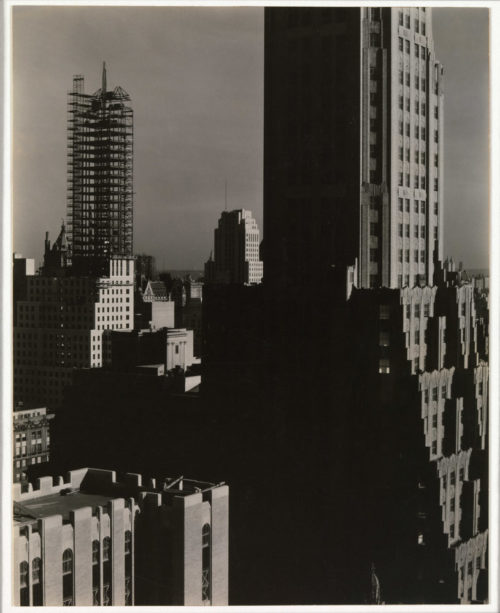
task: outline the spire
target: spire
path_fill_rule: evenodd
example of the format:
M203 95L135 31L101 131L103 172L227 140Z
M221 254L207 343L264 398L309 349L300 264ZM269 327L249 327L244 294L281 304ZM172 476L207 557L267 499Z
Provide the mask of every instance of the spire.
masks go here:
M103 62L102 75L102 93L103 97L105 96L106 92L106 64L107 63Z

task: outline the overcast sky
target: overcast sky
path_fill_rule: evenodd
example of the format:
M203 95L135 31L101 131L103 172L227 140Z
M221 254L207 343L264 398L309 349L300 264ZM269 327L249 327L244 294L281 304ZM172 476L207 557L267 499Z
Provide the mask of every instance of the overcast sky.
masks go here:
M13 7L14 161L14 250L41 261L45 229L54 241L66 212L66 95L72 86L72 74L84 74L88 94L99 88L102 62L106 60L108 89L119 84L131 95L135 118L134 165L134 251L154 254L159 268L201 269L212 248L213 230L224 207L224 182L228 182L228 208L247 208L254 212L262 232L263 74L263 8L130 7ZM488 10L451 8L433 10L435 50L445 69L445 252L471 268L487 267L488 257Z

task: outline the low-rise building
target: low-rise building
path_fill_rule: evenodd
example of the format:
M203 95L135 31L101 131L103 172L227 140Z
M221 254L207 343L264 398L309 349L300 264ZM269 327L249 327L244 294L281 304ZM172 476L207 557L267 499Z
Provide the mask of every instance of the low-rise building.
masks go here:
M77 605L228 605L228 485L186 479L182 477L143 480L142 475L127 473L118 479L116 472L89 468L69 472L65 478L40 477L35 487L14 485L14 536L13 605Z

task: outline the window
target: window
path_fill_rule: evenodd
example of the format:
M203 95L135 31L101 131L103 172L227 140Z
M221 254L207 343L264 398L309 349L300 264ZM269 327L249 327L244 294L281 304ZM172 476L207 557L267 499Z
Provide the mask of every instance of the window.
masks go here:
M434 133L434 142L437 143L439 142L439 135L437 130L435 130Z
M398 198L398 203L399 209L402 213L403 209L403 200L402 198Z
M426 187L426 180L425 176L422 176L420 179L420 185L421 189L425 189Z
M32 560L32 575L33 597L33 606L43 606L42 580L41 558L37 557Z
M403 237L403 224L399 224L398 231L399 229L399 236L402 237Z
M405 261L408 262L410 261L409 250L410 249L406 249L405 252Z
M407 122L405 126L405 130L406 136L408 136L409 138L410 134L410 124L408 123Z
M409 40L405 40L405 52L408 54L410 54L410 42Z
M403 14L400 10L399 13L399 25L403 26ZM401 37L399 40L402 41Z
M404 82L404 77L403 72L401 69L399 72L399 83L402 85Z
M410 15L406 15L405 18L405 25L408 30L410 27Z
M438 211L439 211L438 207L438 203L436 200L434 203L434 214L437 215L438 215Z
M132 548L132 535L130 530L125 531L125 543L124 547L125 553L126 555L131 554Z
M424 102L422 102L421 113L424 116L426 116L426 103Z
M419 212L419 201L415 200L414 203L414 211L417 215ZM418 233L417 231L417 235L418 237Z
M63 586L63 606L71 606L74 604L73 597L73 553L71 549L66 549L63 553L62 564Z
M410 211L410 201L409 199L405 199L405 211L409 213Z
M402 160L403 160L403 147L399 147L399 159Z
M422 22L421 25L421 29L422 35L426 36L426 26L425 22Z
M450 537L453 538L455 537L455 526L456 525L452 524L450 526Z
M437 453L437 442L435 439L432 443L431 450L433 455L436 455Z
M421 214L425 214L426 208L426 206L425 201L421 201L421 208L420 210Z
M28 562L24 561L19 564L20 596L20 602L21 606L29 606L29 566Z
M405 105L406 111L409 112L410 112L410 98L406 98Z
M421 164L425 164L426 162L426 155L425 151L422 151L420 157L420 162ZM424 130L424 134L423 138L425 138L425 128Z
M399 262L403 262L403 251L404 250L400 249L399 248L398 257Z
M441 389L441 398L444 399L446 398L447 390L446 385L443 385Z
M417 346L420 342L420 332L419 330L415 330L414 335L414 341Z
M414 53L416 58L420 57L419 56L419 45L415 43L414 48Z
M99 606L100 604L100 544L98 540L92 540L92 580L93 602L93 606Z
M419 89L420 79L419 81L419 77L417 74L415 77L415 88L418 89Z
M390 309L389 305L380 305L379 308L379 319L384 320L388 320L390 316Z
M398 180L399 186L403 186L403 172L399 172L399 176Z
M419 185L419 180L418 176L415 176L414 179L414 188L418 189Z
M179 345L176 345L175 348L175 353L178 354L179 354Z
M403 122L401 121L399 121L399 134L402 135L403 135Z
M416 303L414 307L415 317L418 318L420 317L420 304L418 303Z
M405 234L406 238L409 238L410 236L410 228L409 224L405 224Z
M434 181L434 191L438 191L439 181L438 183L438 178L435 178Z
M439 162L439 158L438 154L434 154L434 166L437 167L438 167Z
M452 485L454 486L456 482L455 476L455 472L453 471L451 471L450 474L450 485Z
M421 238L425 238L425 226L421 226L420 229L420 236Z
M426 55L425 47L423 45L421 48L421 59L425 59Z
M380 359L379 362L379 374L389 374L390 372L390 363L388 359Z
M425 303L424 306L424 315L425 317L429 317L430 313L430 305L429 303ZM422 252L422 256L424 253L425 252Z
M378 259L378 250L373 248L371 248L370 251L370 261L372 262L376 262Z
M432 390L432 399L433 401L437 401L437 387L433 387Z
M406 173L406 186L409 187L410 187L410 174L408 173Z
M453 496L450 501L450 512L454 512L455 510L455 499Z
M203 525L202 532L202 600L208 603L211 599L211 529L210 525L207 523Z
M109 561L110 559L111 545L111 541L110 537L105 537L103 540L103 561Z
M419 126L417 125L415 125L415 138L419 139Z
M403 51L403 38L399 37L399 50L402 51Z
M420 105L418 98L416 98L415 101L415 111L418 115L419 111L419 103Z
M425 140L426 138L426 129L425 127L421 127L420 134L422 140Z
M415 32L419 33L419 23L418 19L415 19Z
M375 92L371 92L370 95L370 103L372 106L376 105L377 101L377 95Z
M408 146L406 149L406 161L410 161L410 150Z
M417 264L419 260L419 254L418 250L414 250L414 260Z
M405 78L405 80L406 86L410 86L410 74L411 73L407 72Z
M427 79L423 78L421 80L421 88L424 93L426 90L426 80Z
M372 236L376 236L378 231L377 223L375 222L370 222L370 233Z
M434 106L434 118L437 119L439 118L439 108L438 106Z
M459 471L459 479L461 482L464 481L464 468L460 468Z
M377 153L377 149L376 145L372 145L374 144L370 145L370 157L375 158Z
M432 415L432 427L435 428L437 427L437 413L436 413Z

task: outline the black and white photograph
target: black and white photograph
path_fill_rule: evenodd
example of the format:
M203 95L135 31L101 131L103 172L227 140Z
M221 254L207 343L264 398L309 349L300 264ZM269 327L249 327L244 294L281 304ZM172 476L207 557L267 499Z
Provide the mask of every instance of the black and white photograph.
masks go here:
M491 334L490 302L491 256L491 108L491 44L492 3L316 3L71 3L10 2L4 8L6 62L4 178L3 438L3 601L5 606L204 606L301 607L351 605L357 612L378 605L427 605L427 609L496 611L498 554L498 439L494 371L497 330Z

